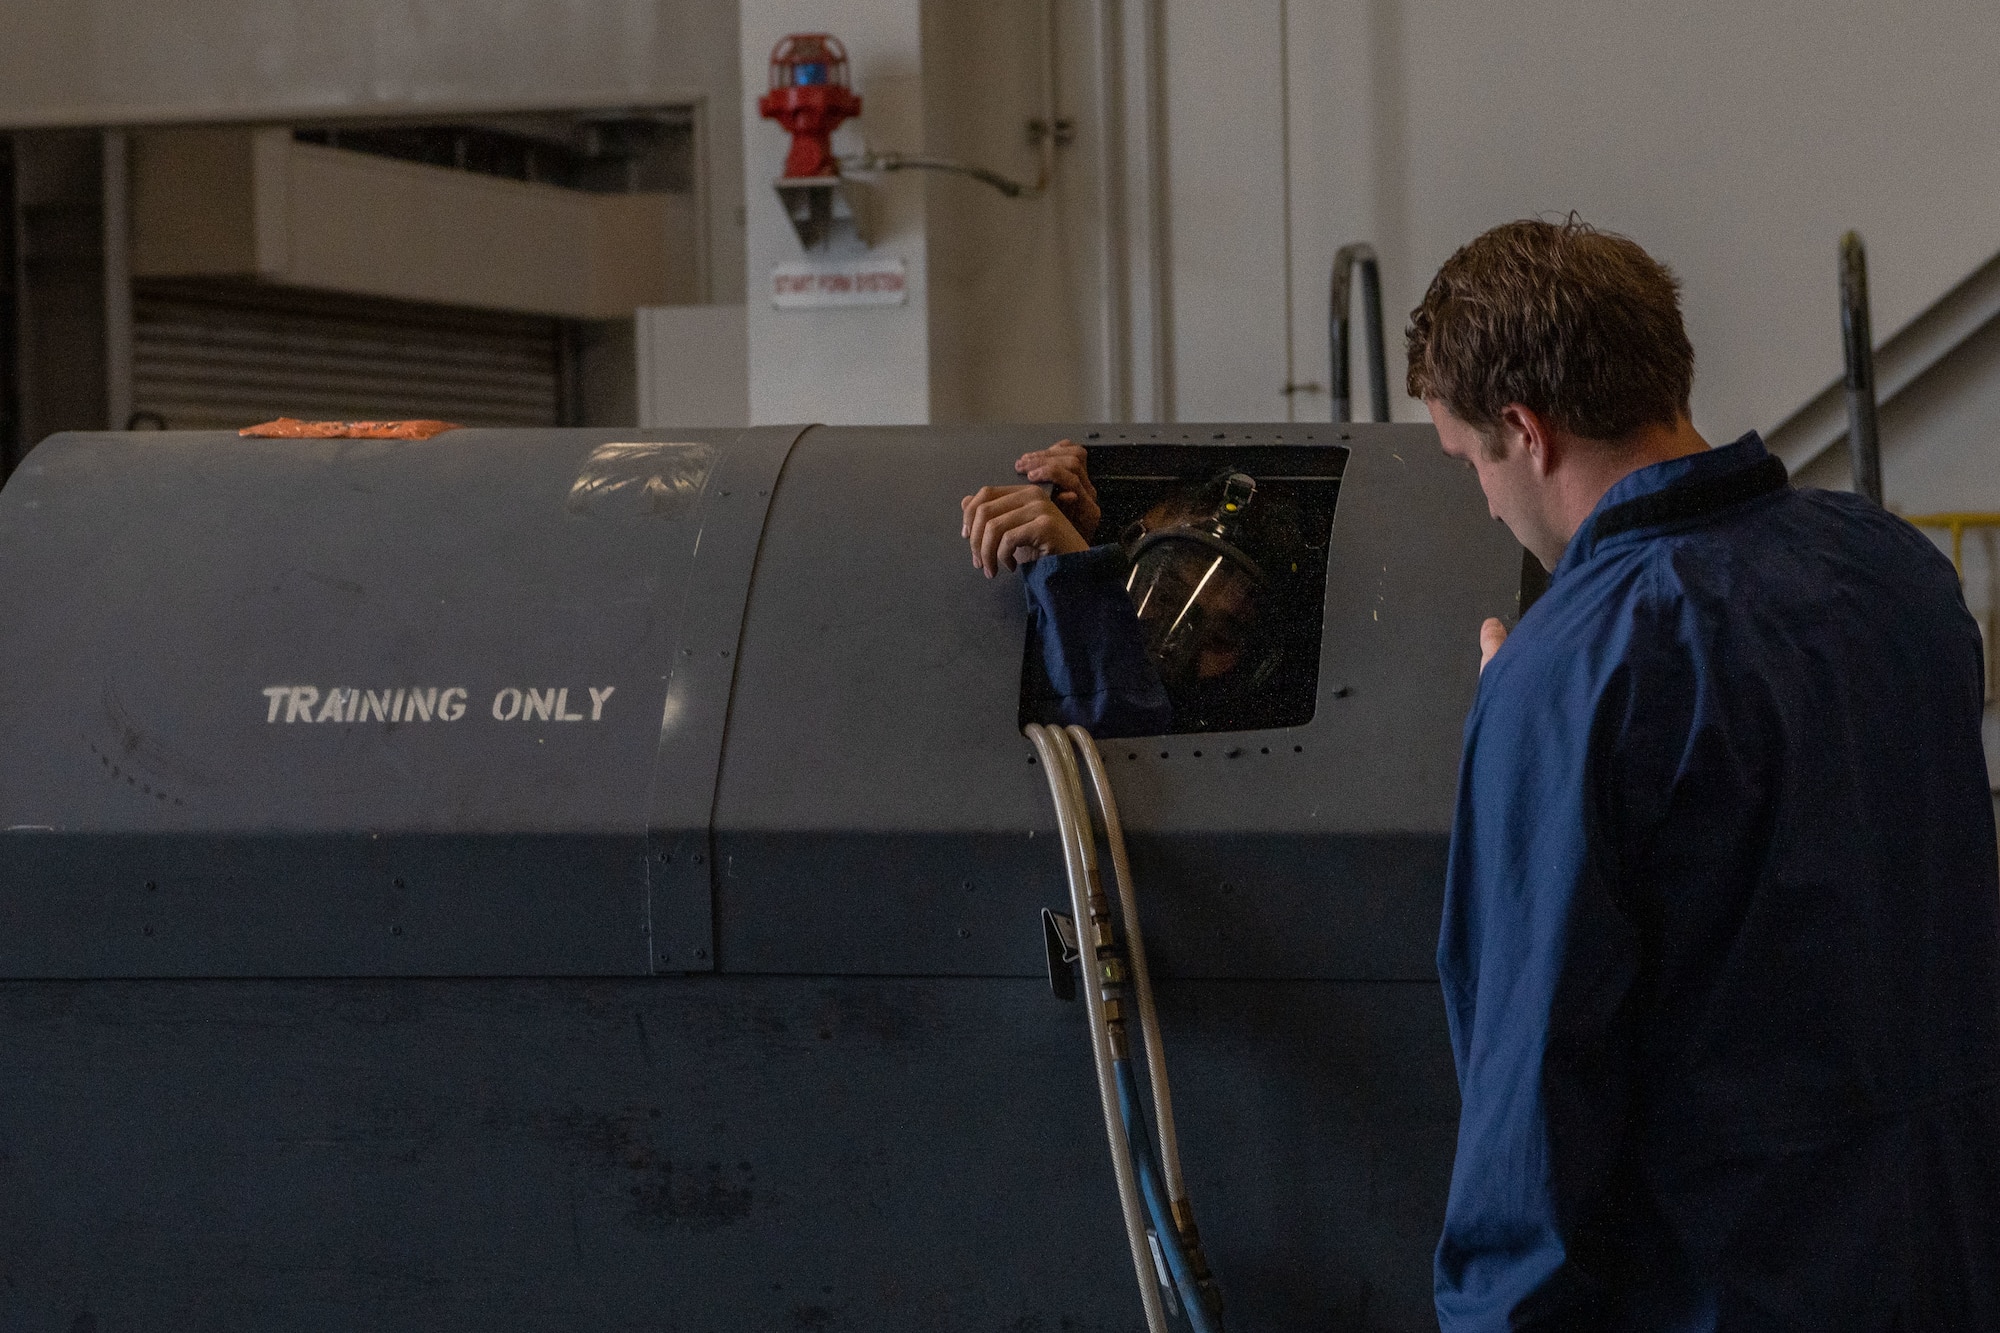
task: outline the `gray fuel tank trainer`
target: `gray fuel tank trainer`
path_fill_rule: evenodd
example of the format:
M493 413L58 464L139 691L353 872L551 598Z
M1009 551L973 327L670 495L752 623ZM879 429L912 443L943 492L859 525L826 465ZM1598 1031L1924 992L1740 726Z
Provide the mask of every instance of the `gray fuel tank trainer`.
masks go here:
M1458 1106L1432 961L1461 724L1475 684L1477 623L1514 612L1521 553L1426 426L456 431L426 442L244 440L228 434L70 434L43 443L0 494L0 1325L60 1330L1128 1330L1140 1324L1080 1010L1050 995L1039 911L1068 901L1048 791L1021 731L1024 612L1016 580L979 578L959 537L958 497L1064 433L1087 444L1107 495L1234 467L1327 497L1319 658L1301 726L1106 742L1142 893L1191 1189L1235 1329L1431 1328L1429 1257L1443 1209Z

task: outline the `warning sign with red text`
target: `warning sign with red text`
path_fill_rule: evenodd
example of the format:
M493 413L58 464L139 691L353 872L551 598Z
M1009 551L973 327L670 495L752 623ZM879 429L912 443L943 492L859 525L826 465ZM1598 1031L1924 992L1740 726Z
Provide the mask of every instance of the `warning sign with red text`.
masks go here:
M817 262L808 261L777 264L772 271L772 305L784 309L796 309L903 304L906 299L906 268L901 258L866 258Z

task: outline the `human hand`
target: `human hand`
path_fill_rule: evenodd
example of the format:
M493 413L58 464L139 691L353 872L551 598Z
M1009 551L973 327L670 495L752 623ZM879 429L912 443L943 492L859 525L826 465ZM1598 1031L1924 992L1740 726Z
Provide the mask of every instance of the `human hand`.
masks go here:
M1015 470L1029 481L1052 486L1055 503L1079 534L1087 540L1094 536L1102 517L1095 488L1088 474L1086 449L1066 439L1048 448L1024 454L1015 464Z
M1497 618L1488 617L1482 624L1479 633L1479 641L1481 653L1480 670L1482 674L1487 665L1507 639L1508 631L1503 622Z
M981 488L976 494L962 498L962 535L969 541L973 564L990 578L1002 568L1013 570L1044 555L1079 552L1088 548L1088 543L1038 484Z

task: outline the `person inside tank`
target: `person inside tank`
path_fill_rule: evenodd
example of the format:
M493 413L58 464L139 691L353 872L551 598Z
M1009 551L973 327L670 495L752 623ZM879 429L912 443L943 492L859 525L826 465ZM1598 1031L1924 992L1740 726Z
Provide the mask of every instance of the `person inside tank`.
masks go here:
M1272 570L1297 567L1284 548L1291 528L1282 507L1261 496L1254 477L1230 470L1176 488L1150 506L1113 540L1092 544L1104 517L1082 447L1065 440L1016 461L1023 484L986 487L962 499L962 533L982 574L1020 571L1029 624L1023 695L1023 722L1078 723L1102 737L1239 729L1257 725L1262 699L1286 658L1280 636L1268 631Z

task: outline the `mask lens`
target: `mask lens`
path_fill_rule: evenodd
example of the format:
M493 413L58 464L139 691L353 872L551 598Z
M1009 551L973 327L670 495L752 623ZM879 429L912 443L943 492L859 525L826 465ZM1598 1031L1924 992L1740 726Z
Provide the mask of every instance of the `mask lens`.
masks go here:
M1256 584L1247 570L1221 550L1206 543L1184 539L1163 539L1150 543L1136 555L1127 587L1152 654L1167 684L1183 683L1228 670L1241 650L1241 638Z

